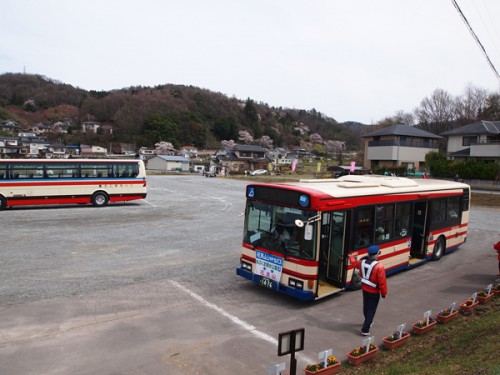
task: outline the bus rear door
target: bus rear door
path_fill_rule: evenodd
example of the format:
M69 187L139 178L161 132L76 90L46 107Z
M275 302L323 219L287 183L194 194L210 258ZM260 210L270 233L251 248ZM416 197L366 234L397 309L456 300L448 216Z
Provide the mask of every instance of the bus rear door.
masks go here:
M426 200L421 202L416 202L414 206L412 238L410 255L416 258L423 259L425 258L427 230L428 225L427 221L428 203Z

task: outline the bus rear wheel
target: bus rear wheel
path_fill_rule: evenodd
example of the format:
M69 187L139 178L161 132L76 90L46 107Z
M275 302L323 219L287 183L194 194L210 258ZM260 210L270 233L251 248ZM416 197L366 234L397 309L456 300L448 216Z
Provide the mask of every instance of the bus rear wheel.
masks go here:
M433 254L432 256L432 260L436 261L440 259L443 255L445 250L445 241L443 237L439 237L434 246Z
M7 206L7 202L6 198L0 195L0 210L4 210Z
M109 201L109 197L105 192L99 191L100 192L95 192L92 196L92 204L97 207L103 207L107 205Z

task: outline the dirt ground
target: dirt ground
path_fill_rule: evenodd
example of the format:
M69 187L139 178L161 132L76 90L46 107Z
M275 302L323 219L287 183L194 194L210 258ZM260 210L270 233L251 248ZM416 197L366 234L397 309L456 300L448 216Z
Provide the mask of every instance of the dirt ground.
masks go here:
M500 207L500 194L486 193L474 193L473 191L472 195L471 200L472 205L484 206L493 207Z

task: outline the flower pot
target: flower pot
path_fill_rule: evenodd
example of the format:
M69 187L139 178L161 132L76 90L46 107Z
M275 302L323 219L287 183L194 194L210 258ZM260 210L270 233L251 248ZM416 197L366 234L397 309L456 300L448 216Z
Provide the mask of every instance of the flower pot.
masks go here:
M476 300L481 304L483 304L489 301L493 298L494 294L493 292L486 296L481 296L477 295Z
M314 371L312 371L305 369L305 374L309 375L313 375L315 374L320 375L318 374L324 375L328 375L335 374L339 371L341 363L342 362L337 362L336 364L329 366L325 368Z
M500 289L494 289L493 288L492 293L496 295L496 294L500 294Z
M401 338L396 340L391 341L386 338L383 339L383 345L385 349L389 350L393 350L402 345L405 344L408 339L409 339L410 335L409 333L405 332Z
M459 311L460 310L454 310L451 314L447 315L443 315L437 314L437 321L441 323L446 323L454 318L458 315Z
M353 356L349 353L346 354L351 365L356 366L358 366L364 362L369 360L373 358L377 355L378 350L378 346L376 348L366 353L359 356Z
M466 314L471 314L472 310L474 310L477 306L479 303L477 300L476 302L470 305L467 305L466 302L462 303L460 306L462 312Z
M434 329L438 321L434 320L427 325L423 327L421 327L417 326L417 322L412 325L414 333L417 335L421 335L426 333Z

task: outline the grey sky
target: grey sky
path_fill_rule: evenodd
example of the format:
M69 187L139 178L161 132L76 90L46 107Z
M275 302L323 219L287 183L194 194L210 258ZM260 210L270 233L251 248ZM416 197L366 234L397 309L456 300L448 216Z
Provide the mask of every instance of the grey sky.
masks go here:
M162 0L0 0L3 16L0 25L0 72L24 72L38 74L88 90L110 90L133 86L151 86L170 83L197 86L242 99L248 98L271 105L309 110L313 108L339 121L355 121L373 123L400 110L411 111L437 88L443 89L455 96L462 94L468 83L498 93L499 82L450 0ZM500 16L500 0L457 0L496 67L500 71L500 26L492 21Z

